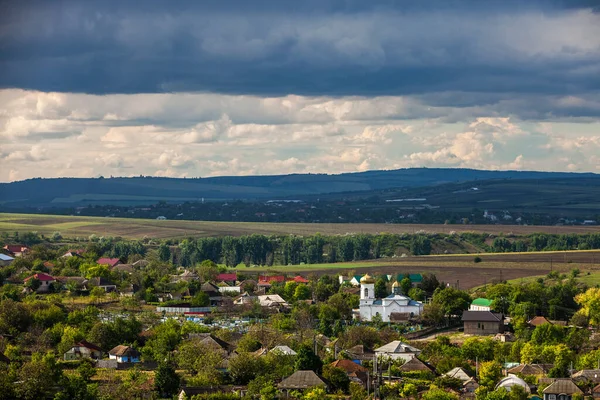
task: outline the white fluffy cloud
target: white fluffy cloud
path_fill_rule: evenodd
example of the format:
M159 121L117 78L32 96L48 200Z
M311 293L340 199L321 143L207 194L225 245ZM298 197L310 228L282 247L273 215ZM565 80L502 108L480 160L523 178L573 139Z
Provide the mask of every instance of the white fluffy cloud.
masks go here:
M6 181L36 177L120 175L199 176L291 173L295 172L328 173L421 166L469 167L474 168L596 171L600 152L600 120L562 118L534 120L507 111L505 100L483 107L452 107L415 97L310 97L298 96L270 97L183 93L179 94L93 95L48 93L18 90L2 90L0 94L0 180ZM581 107L581 102L570 99L564 104Z

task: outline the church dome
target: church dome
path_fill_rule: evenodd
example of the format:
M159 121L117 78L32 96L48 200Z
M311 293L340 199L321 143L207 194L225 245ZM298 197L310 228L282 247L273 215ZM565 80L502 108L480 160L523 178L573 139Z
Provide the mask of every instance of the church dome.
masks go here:
M400 286L398 281L396 281L392 284L392 288L398 288Z
M367 274L363 276L360 280L360 283L363 284L371 284L375 283L375 282L374 278L367 273Z

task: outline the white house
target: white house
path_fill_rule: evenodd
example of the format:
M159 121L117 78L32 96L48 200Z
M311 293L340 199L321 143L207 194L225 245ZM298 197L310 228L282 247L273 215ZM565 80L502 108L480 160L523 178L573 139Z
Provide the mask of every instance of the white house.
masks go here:
M109 351L109 359L115 360L119 363L124 363L129 362L131 363L140 362L140 353L132 347L123 345L119 345Z
M491 311L491 309L492 301L484 298L477 298L472 301L472 302L469 308L469 311Z
M382 299L375 299L375 281L368 273L360 279L361 288L360 297L359 313L361 320L367 321L371 321L373 317L380 316L383 322L390 322L390 317L392 313L407 314L411 316L421 315L423 308L423 303L413 300L407 296L401 294L398 282L393 283L393 293Z
M11 264L14 260L14 258L10 256L0 253L0 266L7 266Z
M374 350L377 360L389 358L393 360L402 359L408 361L420 354L422 352L419 349L402 342L398 341L394 341Z

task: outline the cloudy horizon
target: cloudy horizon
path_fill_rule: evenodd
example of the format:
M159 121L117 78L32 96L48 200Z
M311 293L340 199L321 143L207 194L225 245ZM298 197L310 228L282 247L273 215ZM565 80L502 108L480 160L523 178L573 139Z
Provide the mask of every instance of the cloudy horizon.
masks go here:
M230 0L201 4L183 2L176 5L148 1L143 9L126 2L85 3L69 1L3 4L0 19L0 182L38 177L153 176L189 177L231 175L358 172L367 170L424 167L600 172L600 14L594 1L473 2L469 1L412 3L336 1L295 4L265 0L251 3Z

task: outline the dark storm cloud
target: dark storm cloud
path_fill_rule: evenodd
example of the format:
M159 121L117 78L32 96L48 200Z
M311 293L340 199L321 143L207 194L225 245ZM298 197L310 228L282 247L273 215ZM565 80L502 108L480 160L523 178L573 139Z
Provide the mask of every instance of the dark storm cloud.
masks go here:
M311 0L298 2L225 0L169 3L152 1L138 2L72 2L68 1L3 3L0 18L0 87L102 94L200 91L239 94L276 95L390 95L461 91L487 94L478 101L490 102L499 95L526 93L534 94L575 95L600 89L600 24L594 1L450 1L406 2L324 1Z

